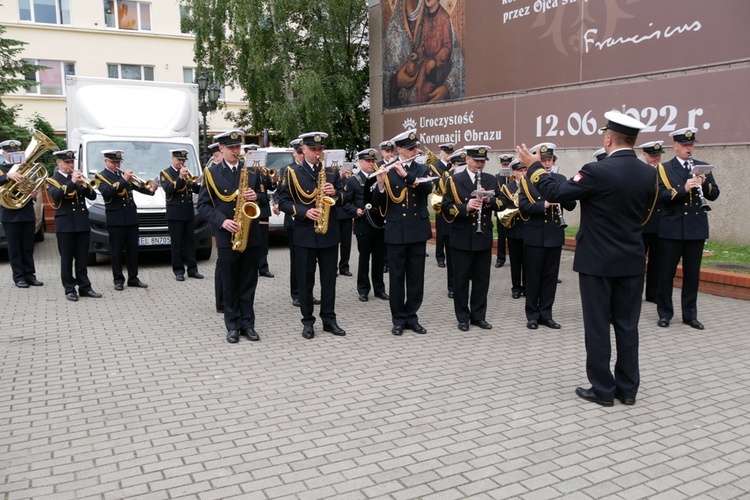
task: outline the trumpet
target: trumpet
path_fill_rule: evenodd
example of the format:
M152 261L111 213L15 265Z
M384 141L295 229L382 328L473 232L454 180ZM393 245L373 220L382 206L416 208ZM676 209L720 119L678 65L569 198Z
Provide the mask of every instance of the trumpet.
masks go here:
M154 184L154 181L150 179L146 181L134 174L132 174L129 182L136 188L140 188L151 189Z

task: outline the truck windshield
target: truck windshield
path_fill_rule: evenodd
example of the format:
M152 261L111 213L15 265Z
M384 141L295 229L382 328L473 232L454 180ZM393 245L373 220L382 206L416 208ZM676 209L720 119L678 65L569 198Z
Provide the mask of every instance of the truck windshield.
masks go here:
M193 148L182 143L139 141L93 141L86 144L87 172L89 179L105 168L101 151L113 149L123 151L123 160L121 166L121 170L131 169L138 176L145 180L158 178L160 172L171 165L171 149L188 149L188 158L185 165L195 176L200 172Z

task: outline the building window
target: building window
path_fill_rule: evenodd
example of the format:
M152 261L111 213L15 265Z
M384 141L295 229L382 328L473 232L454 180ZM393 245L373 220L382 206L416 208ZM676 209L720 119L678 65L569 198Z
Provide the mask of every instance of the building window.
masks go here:
M144 80L153 81L154 79L154 66L147 66L123 64L107 64L109 78L118 79Z
M186 6L180 6L180 29L181 33L186 34L195 34L194 30L188 28L187 26L192 23L192 18L191 9Z
M70 24L70 0L19 0L19 12L20 20L40 23L59 24Z
M29 63L47 68L24 75L26 80L36 82L35 86L26 90L26 94L37 95L56 95L60 96L64 95L64 80L66 75L75 75L75 63L69 62L50 60L28 60Z
M151 31L151 25L150 4L148 3L126 0L104 0L104 11L106 26L108 27L127 30Z
M196 77L195 68L187 67L183 67L183 83L197 83ZM221 86L221 90L219 98L220 101L226 101L226 88Z

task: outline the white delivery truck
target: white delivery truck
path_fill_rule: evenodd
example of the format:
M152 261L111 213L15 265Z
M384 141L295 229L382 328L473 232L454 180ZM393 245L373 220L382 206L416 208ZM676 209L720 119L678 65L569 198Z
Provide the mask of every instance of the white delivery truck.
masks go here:
M77 150L77 167L91 180L96 173L104 169L102 150L113 149L124 150L122 169L131 169L140 178L157 182L160 171L171 166L171 149L185 149L189 152L186 164L193 175L200 175L202 170L198 157L199 130L198 85L161 82L66 76L67 142L70 149ZM139 250L169 250L170 240L166 219L166 206L164 191L158 188L153 197L133 192L139 215ZM109 254L109 240L103 199L98 196L89 206L92 231L89 258L94 264L96 253ZM196 212L195 237L198 260L210 259L212 246L210 225Z

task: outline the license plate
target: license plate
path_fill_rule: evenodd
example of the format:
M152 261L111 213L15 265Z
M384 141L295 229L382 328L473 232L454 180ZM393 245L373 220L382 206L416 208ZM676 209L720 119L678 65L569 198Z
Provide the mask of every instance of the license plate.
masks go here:
M139 246L169 245L171 244L171 240L169 236L147 236L145 237L139 237L139 243L138 241Z

